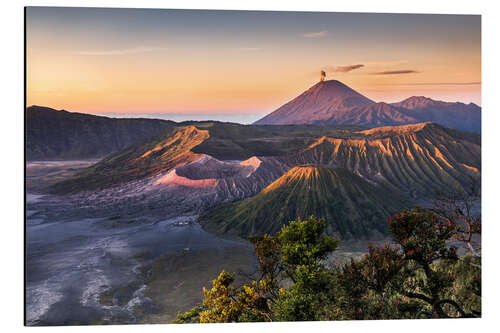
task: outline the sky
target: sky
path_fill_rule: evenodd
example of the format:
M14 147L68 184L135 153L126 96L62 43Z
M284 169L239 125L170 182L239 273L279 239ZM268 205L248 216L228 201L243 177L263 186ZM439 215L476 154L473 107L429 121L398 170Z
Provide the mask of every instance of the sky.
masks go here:
M337 79L375 101L396 102L411 96L425 96L440 100L481 104L481 18L477 15L441 15L236 11L38 7L27 7L26 17L27 104L109 116L154 117L180 121L189 119L200 120L209 119L249 123L274 110L306 90L318 81L320 70L325 70L328 79Z

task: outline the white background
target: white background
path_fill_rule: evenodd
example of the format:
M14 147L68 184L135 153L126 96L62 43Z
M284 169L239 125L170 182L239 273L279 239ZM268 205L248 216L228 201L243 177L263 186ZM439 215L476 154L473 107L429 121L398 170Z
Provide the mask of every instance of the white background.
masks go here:
M499 140L500 128L499 54L500 34L500 6L498 1L419 0L410 2L398 0L363 0L335 1L295 0L279 1L275 0L229 1L210 0L158 1L121 0L95 1L88 0L46 1L29 1L5 0L0 3L1 47L0 97L0 192L1 275L0 294L0 326L7 332L26 330L41 332L60 331L130 332L140 330L159 332L232 332L278 331L297 332L319 331L330 332L334 331L351 332L367 331L374 332L420 332L424 331L487 332L500 330L499 259L500 228L498 219L500 204L497 196L500 186L498 174L500 158ZM24 80L23 75L23 6L77 6L165 8L222 9L366 12L469 14L482 14L482 47L483 63L482 90L483 126L482 131L483 259L483 318L467 320L418 320L342 322L248 324L176 325L146 325L43 328L23 328L23 195L23 143Z

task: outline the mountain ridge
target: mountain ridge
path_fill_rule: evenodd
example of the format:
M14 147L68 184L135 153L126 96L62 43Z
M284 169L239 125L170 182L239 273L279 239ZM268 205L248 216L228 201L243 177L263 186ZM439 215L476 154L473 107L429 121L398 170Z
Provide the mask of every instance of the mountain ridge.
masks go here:
M480 135L446 128L440 125L431 123L381 127L359 132L360 137L351 139L339 139L326 136L319 139L307 148L288 158L287 164L311 164L345 168L356 174L361 175L372 182L385 183L393 189L414 197L433 196L440 191L451 191L468 189L470 181L480 181L481 159L481 144Z
M375 102L337 80L318 82L303 93L257 121L253 124L260 125L305 124L328 125L355 125L373 127L417 123L431 121L447 127L468 131L481 132L481 107L473 103L466 104L459 102L447 102L434 100L423 96L412 96L402 101L394 103Z
M123 149L139 142L143 142L153 137L172 130L176 126L174 122L163 120L139 118L135 119L125 118L112 118L56 109L34 105L26 108L26 154L27 160L74 159L98 158Z
M56 184L52 189L55 193L68 193L85 190L94 190L118 185L133 180L153 177L177 169L180 177L184 174L197 179L214 178L206 172L200 172L196 169L206 169L203 163L195 163L201 156L209 156L215 161L224 159L217 158L217 150L222 149L223 152L232 147L246 147L250 148L240 159L228 158L226 164L219 164L223 169L216 173L223 175L226 168L231 174L235 169L230 164L237 160L244 161L253 158L262 160L263 156L251 151L255 146L258 152L263 144L270 145L272 150L266 159L265 168L257 167L259 178L259 188L280 176L278 170L287 170L297 165L311 165L345 168L373 183L385 183L394 190L417 197L433 194L440 188L454 189L468 187L468 177L480 178L480 170L481 140L479 135L446 128L437 124L427 122L416 124L383 127L346 132L342 131L310 138L290 150L290 142L279 137L268 137L269 133L258 141L253 137L228 140L219 140L227 135L227 125L220 125L202 128L192 125L179 128L162 137L153 139L146 143L136 145L107 157L101 161L71 178ZM252 187L250 183L238 180L238 184L221 176L217 180L217 184L225 188L225 192L230 193L240 185L247 188ZM218 162L206 161L216 169ZM183 166L194 162L193 167ZM233 130L238 130L237 125Z
M92 202L94 197L107 197L113 193L118 193L125 198L134 197L146 206L158 207L161 212L168 213L169 209L178 210L187 205L203 215L206 209L214 209L205 224L208 231L244 236L252 233L273 232L289 219L314 214L333 221L329 232L347 238L363 237L372 230L377 234L384 230L383 218L394 211L389 208L381 211L380 207L402 208L391 206L395 202L428 200L440 192L468 189L472 181L480 182L481 170L481 135L446 128L438 124L426 123L381 127L370 129L353 128L349 130L327 131L321 127L315 128L309 139L291 148L288 139L280 136L283 132L294 137L293 126L262 128L249 127L242 130L238 125L218 124L191 125L178 128L162 136L115 153L72 177L52 185L50 192L56 194L66 194ZM241 160L230 158L223 160L214 157L218 149L226 150L241 146L246 151ZM273 146L272 154L264 157L257 154L246 156L262 145ZM348 226L358 219L355 211L378 211L377 221L370 218L376 215L366 213L354 229ZM259 220L271 222L270 216L280 223L275 225L260 224ZM240 226L238 221L251 219L247 226ZM266 208L269 202L272 209Z

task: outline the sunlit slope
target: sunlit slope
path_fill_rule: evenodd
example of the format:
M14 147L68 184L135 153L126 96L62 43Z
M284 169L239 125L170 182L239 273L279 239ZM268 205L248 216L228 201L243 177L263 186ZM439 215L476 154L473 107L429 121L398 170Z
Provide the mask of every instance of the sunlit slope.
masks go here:
M67 193L85 190L97 190L166 173L208 155L220 160L246 160L254 156L271 156L276 166L271 169L286 171L298 165L309 165L344 168L374 183L383 185L417 199L433 197L437 192L452 191L468 187L471 180L480 181L481 157L480 135L448 129L432 123L423 123L411 125L380 127L368 130L344 128L305 126L246 126L234 124L207 123L180 127L146 143L136 145L109 156L102 161L69 179L55 185L52 189L54 193ZM262 178L269 179L267 185L281 175L273 173ZM264 168L257 173L264 175Z
M385 219L391 214L405 207L406 203L399 197L389 190L372 184L344 169L334 169L311 166L296 166L263 190L258 195L240 202L221 206L201 216L200 223L209 231L245 237L254 234L275 233L291 220L295 220L298 216L305 217L313 215L325 218L327 222L327 232L345 238L361 238L386 232Z
M192 152L191 150L209 137L208 131L199 129L194 126L186 126L175 130L171 135L167 135L163 139L153 140L146 144L136 145L125 150L112 155L72 178L56 184L52 187L52 192L57 193L66 193L87 190L92 190L104 188L114 185L155 175L169 170L175 167L189 163L199 158L198 154Z
M480 182L481 156L480 135L448 129L432 123L421 123L412 125L381 127L359 132L366 137L359 139L344 139L323 137L306 149L290 158L292 163L299 164L311 164L344 168L378 183L385 183L400 191L408 193L415 198L423 196L433 196L438 192L454 191L458 189L468 188L471 181Z

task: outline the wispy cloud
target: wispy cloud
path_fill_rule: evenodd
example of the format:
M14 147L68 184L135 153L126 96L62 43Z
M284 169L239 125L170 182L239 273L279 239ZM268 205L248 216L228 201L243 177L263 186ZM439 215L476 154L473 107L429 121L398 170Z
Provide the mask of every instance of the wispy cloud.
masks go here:
M401 83L385 84L387 85L391 85L391 86L395 85L404 86L452 86L457 86L476 85L480 85L483 83L480 81L476 81L472 82L432 82L412 83Z
M329 33L328 32L327 30L322 30L324 31L313 32L301 34L302 37L307 38L320 38L325 36Z
M342 73L348 72L364 67L364 64L352 64L354 65L338 66L328 66L324 69L328 72L344 72Z
M241 48L237 48L237 50L244 51L258 51L262 49L258 47L239 47Z
M141 46L140 47L121 49L99 50L88 50L73 52L77 55L90 56L104 56L125 55L132 54L145 53L162 50L166 50L166 48L145 47Z
M394 70L392 71L385 71L370 73L373 75L395 75L404 74L408 74L421 73L415 70Z

